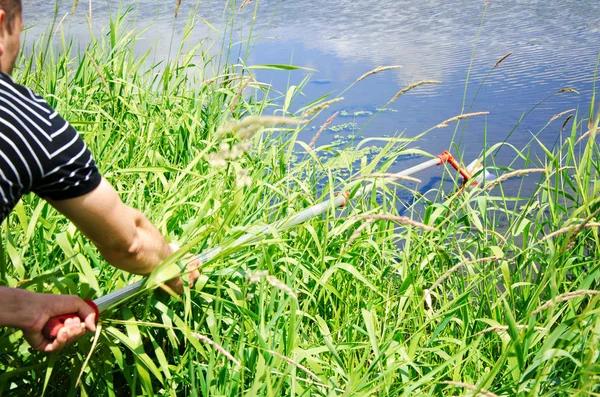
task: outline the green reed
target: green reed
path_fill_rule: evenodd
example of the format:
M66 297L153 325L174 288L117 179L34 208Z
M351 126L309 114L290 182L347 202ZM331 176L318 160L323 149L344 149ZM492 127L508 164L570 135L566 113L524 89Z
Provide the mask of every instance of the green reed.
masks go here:
M594 395L599 393L600 260L598 228L600 205L600 167L596 137L599 115L576 114L570 121L570 133L552 150L535 141L525 148L513 148L515 158L525 158L530 171L496 168L502 179L463 190L418 194L409 181L379 187L376 193L288 231L275 230L255 244L237 248L230 244L240 235L281 219L357 184L352 177L386 172L397 157L412 152L412 140L400 137L380 139L384 146L372 151L373 139L358 143L358 150L327 145L313 148L297 138L308 122L292 125L257 121L249 132L231 121L277 114L293 115L295 90L288 90L281 103L241 65L222 64L198 46L161 65L151 66L132 51L138 33L123 29L124 16L112 19L108 38L96 38L80 54L67 45L21 58L17 80L41 93L82 133L103 172L127 203L142 210L169 239L183 243L185 252L197 253L220 245L225 253L202 266L202 278L179 299L160 292L147 292L105 315L96 342L91 335L57 355L31 353L17 331L4 329L0 335L0 395L244 395L249 396L362 395ZM42 200L26 196L2 227L2 284L42 292L78 294L86 299L101 296L138 279L107 266L91 243ZM429 231L393 221L402 214L437 230ZM535 186L529 194L514 193L515 181ZM486 151L486 166L494 168L494 146ZM545 152L541 160L529 154L534 149ZM408 195L415 197L408 205L402 199ZM168 278L161 270L153 277Z

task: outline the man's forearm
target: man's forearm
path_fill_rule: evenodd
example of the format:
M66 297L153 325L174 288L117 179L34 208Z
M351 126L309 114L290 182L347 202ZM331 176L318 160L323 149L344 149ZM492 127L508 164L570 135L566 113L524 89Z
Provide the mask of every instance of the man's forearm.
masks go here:
M141 212L128 206L123 203L112 186L105 179L95 190L83 196L60 201L53 201L49 200L52 205L74 222L77 227L96 245L105 259L112 265L126 271L137 274L147 275L166 258L170 255L171 251L168 244L160 233Z
M148 219L139 211L129 207L128 211L135 226L135 231L130 243L126 246L118 246L108 247L98 243L98 247L102 255L111 265L131 273L145 275L151 273L153 269L165 260L171 253L171 249L168 244L160 233Z
M28 310L27 306L27 302L32 299L33 292L7 287L0 287L0 327L24 328L31 325L35 320L32 315L32 310Z

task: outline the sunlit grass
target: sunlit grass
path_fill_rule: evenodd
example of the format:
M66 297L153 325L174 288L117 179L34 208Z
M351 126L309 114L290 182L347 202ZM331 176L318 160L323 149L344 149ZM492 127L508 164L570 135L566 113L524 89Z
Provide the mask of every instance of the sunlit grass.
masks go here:
M578 113L571 121L570 134L551 151L537 142L526 148L514 148L514 156L527 159L529 171L496 168L500 181L443 194L419 194L410 180L380 187L371 194L286 232L273 228L255 243L237 247L236 239L357 185L357 178L344 178L345 173L371 181L388 171L398 156L410 152L411 140L402 137L382 139L383 149L367 150L374 141L359 142L357 150L330 145L314 147L297 139L312 114L299 110L298 124L284 124L285 119L257 118L292 113L294 92L289 90L279 106L268 100L270 93L240 65L219 65L199 47L167 64L150 67L131 50L136 34L121 29L121 17L112 22L107 40L94 40L83 53L66 51L22 58L17 79L44 95L82 134L94 154L104 175L115 185L123 200L145 212L167 238L181 242L184 252L200 253L220 246L222 253L203 265L201 280L178 300L163 293L145 293L104 316L96 345L90 335L63 352L50 356L30 352L20 333L5 329L0 335L0 393L26 395L234 395L260 396L341 395L592 395L600 393L599 235L600 189L597 132L599 116ZM0 279L3 284L42 292L67 293L93 299L131 283L135 278L108 266L89 242L43 201L27 196L2 226L2 256ZM505 184L518 179L533 186L527 197L505 188ZM494 169L494 146L487 151L486 165ZM427 227L396 222L401 214ZM533 148L546 154L539 160L528 154ZM408 194L415 196L409 204L401 199Z

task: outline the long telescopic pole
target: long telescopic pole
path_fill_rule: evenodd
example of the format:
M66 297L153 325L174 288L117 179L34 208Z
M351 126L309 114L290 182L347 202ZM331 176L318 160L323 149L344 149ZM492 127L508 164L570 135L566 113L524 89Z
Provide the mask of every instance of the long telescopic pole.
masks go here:
M350 192L346 191L330 199L294 214L288 218L263 227L253 233L248 233L236 239L228 248L235 248L259 239L269 234L271 230L287 230L321 214L332 208L344 207L350 199ZM97 319L99 314L134 295L144 287L146 279L142 279L127 286L91 301L85 301L97 311ZM390 183L432 167L440 165L447 162L460 172L465 181L471 178L469 172L461 167L451 154L446 151L439 156L383 179L383 183ZM69 314L50 318L44 329L44 334L50 339L55 338L66 319L77 315L75 314ZM197 255L195 259L202 264L209 262L224 250L220 247L215 247ZM376 184L370 183L358 189L353 198L361 198L373 190Z

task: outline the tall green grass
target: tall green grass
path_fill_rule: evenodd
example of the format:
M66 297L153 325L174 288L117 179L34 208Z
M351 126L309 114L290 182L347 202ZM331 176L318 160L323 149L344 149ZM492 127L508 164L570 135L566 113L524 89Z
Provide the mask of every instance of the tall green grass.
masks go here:
M100 331L58 354L46 355L30 351L18 331L4 329L0 335L0 395L166 395L322 396L503 395L600 395L600 260L598 228L600 205L600 166L596 136L599 118L592 110L572 118L570 135L551 151L535 141L534 146L546 154L539 160L527 154L532 147L512 149L539 171L526 175L518 170L497 168L502 180L441 195L418 194L409 184L380 185L376 193L289 231L276 231L248 247L233 247L235 238L309 206L357 183L342 176L349 170L356 176L386 172L398 156L411 152L411 140L400 137L383 139L383 148L368 150L374 140L361 141L357 150L329 145L312 148L296 138L304 126L271 125L259 117L244 141L234 121L248 117L292 113L295 90L288 90L279 106L268 99L274 96L241 65L222 65L199 46L169 62L151 67L132 51L137 33L122 29L123 18L113 19L107 38L94 39L82 54L69 48L21 58L17 80L43 94L80 131L98 161L101 171L115 186L125 202L142 210L169 239L180 241L192 254L221 245L226 253L203 265L201 280L178 300L163 293L148 292L103 316ZM85 238L43 201L26 196L2 227L1 284L42 292L69 293L93 299L130 283L136 278L109 267ZM503 187L516 177L533 186L533 194L523 197ZM429 232L394 220L404 214L437 230ZM408 207L402 205L407 194L416 196ZM494 168L493 147L485 163Z

